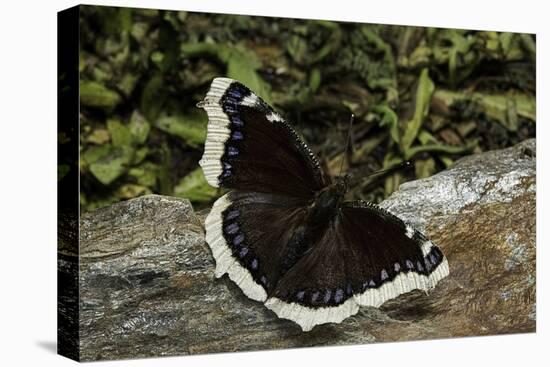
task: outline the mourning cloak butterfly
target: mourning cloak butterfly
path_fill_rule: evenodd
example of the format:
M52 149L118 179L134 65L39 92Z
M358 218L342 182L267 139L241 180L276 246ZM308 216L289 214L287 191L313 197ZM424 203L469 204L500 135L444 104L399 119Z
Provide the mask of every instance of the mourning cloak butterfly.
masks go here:
M359 306L379 306L388 300L415 289L429 290L449 273L447 260L439 249L423 235L386 210L365 201L345 202L343 198L348 182L344 177L331 178L322 171L316 157L286 121L266 103L241 83L227 78L215 78L205 99L198 105L206 110L209 119L204 154L200 163L208 182L213 186L234 189L216 201L205 222L206 238L216 261L216 278L227 273L249 298L262 302L279 316L297 322L305 332L317 325L330 322L337 323L358 312Z

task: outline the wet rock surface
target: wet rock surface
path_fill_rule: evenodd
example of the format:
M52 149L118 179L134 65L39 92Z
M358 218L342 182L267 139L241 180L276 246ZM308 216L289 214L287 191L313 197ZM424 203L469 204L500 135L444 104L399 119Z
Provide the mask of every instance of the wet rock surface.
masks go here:
M416 290L388 302L379 309L363 307L358 314L338 324L321 325L306 333L291 321L279 319L260 303L250 300L227 277L214 279L214 263L209 248L204 242L203 215L197 215L187 200L162 196L150 195L120 203L82 215L80 221L80 356L82 360L114 359L281 348L378 342L526 332L535 331L535 214L536 202L535 141L529 140L511 148L463 158L448 170L426 179L407 183L381 205L424 232L441 247L449 260L450 275L428 294Z

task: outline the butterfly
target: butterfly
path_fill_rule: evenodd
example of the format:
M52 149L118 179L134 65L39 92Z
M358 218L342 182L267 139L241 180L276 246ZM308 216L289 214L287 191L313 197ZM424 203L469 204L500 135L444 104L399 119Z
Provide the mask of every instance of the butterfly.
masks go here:
M323 172L317 158L287 121L271 107L242 83L228 78L215 78L204 100L197 105L206 110L208 117L207 135L203 155L199 163L209 184L215 187L232 189L216 201L205 221L206 240L216 261L215 277L227 274L248 298L262 302L279 317L292 320L306 332L323 323L339 323L358 312L360 306L379 306L388 300L415 289L428 290L449 274L448 262L441 250L421 233L381 207L365 201L344 201L348 183L346 176L333 178Z

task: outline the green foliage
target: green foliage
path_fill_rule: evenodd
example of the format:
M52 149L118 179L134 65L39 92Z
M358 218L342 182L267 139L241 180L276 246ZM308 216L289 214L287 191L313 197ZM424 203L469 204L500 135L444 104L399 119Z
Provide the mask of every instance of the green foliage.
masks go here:
M154 124L155 127L172 135L181 138L189 147L197 148L204 143L206 136L206 125L207 123L206 118L203 114L193 113L188 115L166 116L160 117Z
M421 73L419 79L415 97L415 110L412 119L406 122L403 135L400 139L401 151L406 155L418 133L428 113L432 95L434 91L434 84L429 77L427 68L424 68Z
M535 81L536 40L533 35L511 33L328 22L324 21L209 14L143 9L83 6L81 15L80 93L81 103L80 155L81 209L87 210L148 193L189 197L197 207L207 207L221 192L207 184L198 165L206 135L207 115L195 105L203 99L213 77L224 76L240 80L286 116L327 166L330 174L336 175L344 158L345 168L358 178L352 185L351 197L379 202L407 180L426 177L446 168L462 155L509 146L534 135L536 118ZM406 160L414 162L414 169L381 176L379 180L362 179L373 171L391 167ZM344 138L351 113L355 115L352 153L344 155ZM59 165L58 180L70 173L65 165Z
M89 170L102 184L106 185L110 184L124 173L125 173L132 161L134 150L126 146L104 146L108 148L105 152L90 163Z
M158 117L164 106L167 96L165 85L163 77L160 73L157 73L147 80L141 96L141 105L140 103L141 111L148 120L153 121Z
M518 130L518 119L519 117L534 121L536 120L536 105L534 96L518 93L499 94L471 93L461 93L442 89L437 91L436 97L444 101L449 105L466 101L479 105L479 109L483 110L488 117L493 119L510 131L514 132Z
M174 195L187 198L194 202L208 202L217 196L217 190L208 184L204 176L201 168L197 168L182 179L174 189Z
M267 102L271 102L269 86L262 79L256 71L263 65L256 55L253 51L247 49L242 45L233 46L205 43L196 43L192 44L186 43L181 46L182 56L188 57L213 56L226 65L226 70L225 74L229 77L240 81L256 92L261 97Z
M130 130L127 126L122 124L119 120L110 119L106 121L107 125L107 129L110 133L111 139L113 146L117 147L132 146L132 136Z
M137 144L144 144L146 141L150 131L151 127L147 120L137 111L134 111L131 116L130 121L128 127L131 137L132 143Z
M293 28L294 33L289 39L286 44L286 49L293 61L301 65L308 66L319 62L338 49L342 36L341 30L339 25L333 22L323 21L311 21L307 26L301 25Z
M118 93L107 88L103 85L99 83L91 81L81 81L80 86L80 100L82 105L86 107L92 107L101 108L109 111L113 109L119 103L121 99Z

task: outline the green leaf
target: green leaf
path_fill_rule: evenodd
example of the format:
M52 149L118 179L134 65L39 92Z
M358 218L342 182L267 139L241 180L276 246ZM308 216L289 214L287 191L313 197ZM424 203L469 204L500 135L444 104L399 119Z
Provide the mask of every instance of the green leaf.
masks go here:
M424 152L438 152L450 154L462 154L470 151L474 149L478 145L478 141L474 139L465 146L452 146L441 144L429 144L416 146L409 149L405 155L405 159L410 159L419 153Z
M536 46L535 41L533 35L525 33L521 33L523 34L519 34L522 46L528 51L528 55L534 60L536 57Z
M436 169L435 164L435 162L433 158L429 158L427 159L420 159L415 161L415 169L416 177L419 178L424 178L429 177L434 174Z
M414 114L411 120L406 123L404 132L401 141L401 150L404 154L409 149L417 136L420 129L429 110L430 101L435 88L433 83L429 76L428 69L424 68L421 72L416 93L415 108Z
M167 98L165 84L161 74L157 73L151 77L144 87L141 98L140 110L149 121L154 121L159 115Z
M146 187L140 185L134 184L124 184L117 189L115 193L115 197L122 199L129 199L143 195L150 194L152 193L151 190Z
M286 45L286 49L289 54L296 63L301 64L305 64L307 61L307 57L304 55L309 55L308 48L307 40L299 35L292 35L289 39Z
M310 73L309 78L309 87L312 93L315 93L319 87L321 83L321 73L319 69L320 68L313 68Z
M129 128L118 120L114 119L108 119L107 122L107 128L110 134L112 143L114 147L123 146L130 146L132 143L132 136Z
M258 75L257 70L261 68L262 64L256 53L240 45L234 46L230 46L222 44L202 43L189 43L187 44L182 44L181 49L183 56L187 57L191 57L207 55L215 57L227 66L226 74L230 78L240 81L252 90L268 103L271 103L270 92L269 85Z
M422 144L420 145L425 145L433 143L434 144L439 144L439 141L430 133L427 130L423 129L422 128L418 135L418 141Z
M128 127L131 134L134 142L138 144L142 144L146 142L151 127L149 123L144 116L139 113L138 111L134 111L131 116L130 121Z
M195 148L204 143L206 136L206 130L207 122L204 114L200 113L195 113L186 115L166 116L160 117L154 124L155 127L170 134L178 137L182 139L190 146Z
M399 93L397 87L396 68L396 64L391 45L380 36L372 26L362 26L361 33L368 45L375 48L376 51L383 53L383 61L377 62L371 57L365 57L366 67L369 71L366 76L368 84L371 88L381 88L386 90L386 99L388 103L393 104L398 103L399 97ZM353 62L356 62L354 58Z
M137 167L133 167L128 171L128 175L134 179L137 184L151 188L155 187L157 180L157 175L160 168L155 164L150 162L146 162Z
M479 93L474 93L473 97L476 101L480 102L488 116L496 119L504 125L507 129L511 127L508 120L510 106L512 105L518 116L524 117L532 121L536 121L536 104L535 97L522 94L498 95L486 95Z
M386 104L378 105L373 107L373 112L379 113L383 114L380 120L379 126L383 127L384 126L388 126L389 128L390 135L393 141L398 144L400 143L399 122L397 114Z
M311 28L307 27L305 36L298 34L292 35L286 45L286 50L295 62L302 65L311 65L319 62L338 49L341 42L342 34L339 24L328 21L311 21ZM328 34L321 45L315 49L309 48L311 43L309 38L318 37L326 32ZM296 33L303 33L299 28Z
M98 146L91 146L86 149L81 155L81 159L85 163L89 165L95 162L101 158L107 156L111 151L113 147L109 144L105 144Z
M444 164L446 168L449 168L453 163L454 162L452 158L448 156L443 155L438 157L440 161Z
M270 93L270 89L268 84L264 82L254 68L252 68L249 62L246 58L239 55L240 56L235 56L230 59L227 66L227 76L233 79L238 80L248 87L268 103L271 103Z
M154 51L151 55L150 57L152 62L160 69L162 66L162 62L164 58L164 54L162 52L158 51Z
M86 139L87 142L95 144L100 145L107 143L110 139L111 138L109 133L106 129L100 128L98 128L94 130L89 134Z
M136 149L131 163L132 165L136 165L142 163L150 152L149 148L147 146L143 146L143 147Z
M160 162L158 171L157 175L159 192L160 194L164 195L173 196L173 188L174 188L172 176L172 170L173 164L171 151L166 142L162 142L159 148Z
M204 176L201 168L197 168L182 179L174 189L174 195L177 196L187 198L193 202L208 202L217 196L217 189L209 185Z
M387 197L392 193L397 190L403 179L402 175L398 172L386 177L384 185L385 196ZM388 169L402 163L403 160L398 156L396 156L391 152L389 152L385 155L383 165L383 169Z
M386 42L374 31L372 27L368 26L363 26L361 29L361 33L364 35L368 42L374 46L377 50L383 52L385 61L387 62L392 72L395 73L396 67L391 45Z
M508 54L510 50L512 42L512 40L515 36L515 33L503 32L498 35L501 47L501 49L504 55Z
M414 68L426 65L429 63L433 53L431 48L426 46L425 44L422 44L414 50L411 54L408 61L410 68Z
M96 160L94 163L90 164L89 170L98 180L105 185L109 185L111 183L127 171L129 165L133 157L133 148L126 146L121 146L117 147L113 147L108 154Z
M230 48L226 56L227 68L227 73L228 77L241 81L268 103L271 103L270 92L270 88L268 84L264 82L257 72L257 71L262 65L258 57L254 52L243 47Z
M118 93L109 89L103 85L99 83L91 81L80 81L80 101L83 106L87 106L92 107L99 108L107 110L111 110L120 103L121 99Z
M119 88L119 89L126 97L130 97L135 88L138 81L138 76L134 74L130 73L125 73L122 77L117 87Z
M130 33L136 40L137 41L141 43L147 34L148 30L149 30L150 24L149 24L145 22L134 22Z
M445 90L437 90L434 94L434 98L441 100L447 106L451 106L455 103L462 100L473 101L479 104L483 109L487 116L496 120L510 131L517 131L517 116L523 117L532 121L536 121L536 102L535 97L524 94L516 93L493 95L492 94L474 93L469 94Z

